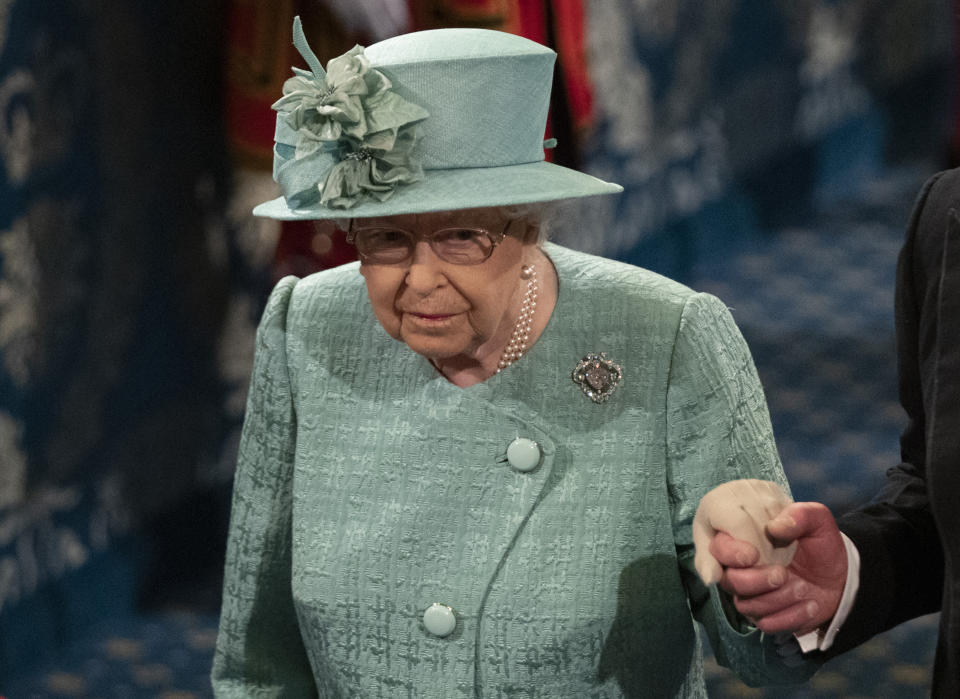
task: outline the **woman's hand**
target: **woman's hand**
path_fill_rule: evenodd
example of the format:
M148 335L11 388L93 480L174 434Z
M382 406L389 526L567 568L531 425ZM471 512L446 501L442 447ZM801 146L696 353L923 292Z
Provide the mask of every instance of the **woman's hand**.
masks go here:
M705 584L714 584L722 578L724 563L712 555L711 542L718 532L724 532L749 545L749 549L738 546L730 552L741 565L788 565L797 546L792 543L776 544L766 536L766 525L793 501L775 482L756 479L740 479L724 483L714 488L702 497L692 524L692 534L696 550L694 563L698 573Z

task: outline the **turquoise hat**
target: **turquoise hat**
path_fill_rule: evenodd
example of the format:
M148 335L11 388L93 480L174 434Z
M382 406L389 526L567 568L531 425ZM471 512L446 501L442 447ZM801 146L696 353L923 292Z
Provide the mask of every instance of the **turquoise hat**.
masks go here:
M298 17L294 21L294 43L311 70L293 69L295 75L284 84L284 96L273 105L277 113L273 174L284 195L255 207L254 215L286 220L368 217L532 203L620 192L623 187L544 161L544 148L553 146L543 140L556 52L535 42L504 32L463 28L423 31L398 36L365 48L358 46L329 62L325 71L307 43Z

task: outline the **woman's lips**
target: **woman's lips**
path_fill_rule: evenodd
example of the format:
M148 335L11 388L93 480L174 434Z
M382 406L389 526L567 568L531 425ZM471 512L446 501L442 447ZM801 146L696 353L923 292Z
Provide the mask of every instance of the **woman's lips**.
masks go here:
M422 313L407 311L404 313L415 324L424 328L437 328L444 327L451 322L453 318L460 314L452 313Z

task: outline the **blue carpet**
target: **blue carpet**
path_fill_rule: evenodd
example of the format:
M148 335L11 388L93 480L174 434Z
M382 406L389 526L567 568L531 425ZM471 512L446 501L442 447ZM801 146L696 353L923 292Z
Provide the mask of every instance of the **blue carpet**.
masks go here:
M26 676L9 682L2 692L9 699L33 698L56 699L87 697L102 699L128 699L154 697L165 699L191 699L211 696L209 674L216 634L217 617L188 611L182 611L105 620L91 628L88 636L71 646L68 651Z

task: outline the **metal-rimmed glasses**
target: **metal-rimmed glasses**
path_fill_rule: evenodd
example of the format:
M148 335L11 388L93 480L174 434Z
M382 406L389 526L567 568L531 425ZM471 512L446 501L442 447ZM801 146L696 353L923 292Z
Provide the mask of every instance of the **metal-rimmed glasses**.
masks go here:
M497 245L503 242L512 220L508 220L502 231L497 235L484 228L477 227L454 226L442 228L425 235L418 235L411 231L395 226L373 226L354 229L352 218L347 235L347 242L355 245L362 261L373 264L399 264L411 259L418 240L426 240L435 254L443 261L457 265L476 265L488 260Z

